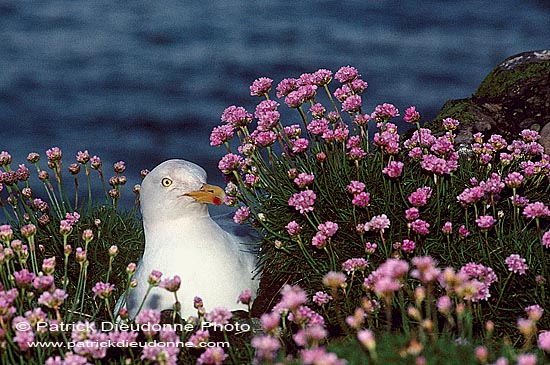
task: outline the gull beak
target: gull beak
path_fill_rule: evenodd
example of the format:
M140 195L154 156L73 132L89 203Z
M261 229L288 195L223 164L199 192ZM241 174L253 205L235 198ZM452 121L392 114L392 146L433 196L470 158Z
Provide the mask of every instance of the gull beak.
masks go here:
M225 194L224 190L220 187L204 183L202 187L198 190L183 194L183 196L188 196L192 198L196 201L202 203L206 203L213 204L217 206L221 205L224 202Z

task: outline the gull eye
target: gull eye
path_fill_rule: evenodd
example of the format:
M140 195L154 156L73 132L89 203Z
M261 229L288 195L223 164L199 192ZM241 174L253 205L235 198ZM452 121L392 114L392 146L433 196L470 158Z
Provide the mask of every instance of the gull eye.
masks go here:
M162 186L164 187L168 187L172 185L173 181L169 178L163 178L161 182Z

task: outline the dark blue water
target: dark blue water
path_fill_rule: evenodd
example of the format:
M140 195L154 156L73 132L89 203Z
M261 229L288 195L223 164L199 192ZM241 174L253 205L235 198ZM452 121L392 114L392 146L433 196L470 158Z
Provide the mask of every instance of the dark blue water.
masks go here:
M110 164L121 159L127 161L130 186L139 181L138 172L169 158L184 158L204 165L215 183L222 180L215 166L223 151L209 147L209 134L226 106L239 103L253 110L255 99L249 96L248 86L257 77L268 76L277 81L322 67L334 70L343 65L353 65L359 69L370 86L364 95L367 111L382 102L390 102L402 109L415 104L426 120L433 118L446 99L468 97L491 69L506 57L523 51L550 48L550 8L547 1L510 0L492 1L256 1L214 0L192 1L47 1L1 0L0 5L0 150L9 150L17 161L23 162L29 151L43 152L49 147L60 146L68 164L78 150L87 149Z

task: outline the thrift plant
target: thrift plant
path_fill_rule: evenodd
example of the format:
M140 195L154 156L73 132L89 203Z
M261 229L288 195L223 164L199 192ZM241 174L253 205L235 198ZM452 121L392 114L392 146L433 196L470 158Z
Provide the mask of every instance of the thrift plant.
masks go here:
M381 104L366 114L362 95L368 86L354 67L346 66L333 73L325 69L280 81L273 91L271 78L257 78L250 87L250 95L260 99L253 113L240 106L229 106L222 114L222 124L212 130L210 144L227 148L218 166L227 179L226 204L235 207L234 222L250 224L263 237L260 244L261 286L258 294L245 289L236 300L249 307L248 313L233 313L195 298L196 317L182 318L173 310L161 312L142 307L131 319L123 303L135 285L147 285L147 294L164 289L174 294L174 309L179 308L178 293L187 286L179 276L164 278L161 267L151 273L146 283L137 283L133 277L144 242L138 211L139 184L134 187L136 207L127 209L118 207L126 182L124 161L113 164L113 175L107 179L101 159L81 150L74 161L64 168L62 151L55 147L47 150L45 164L38 153L29 153L28 162L35 174L22 163L14 170L9 152L0 152L0 203L6 224L0 225L0 363L45 365L126 364L333 364L544 364L550 359L550 331L548 290L550 235L548 196L550 159L538 142L539 134L526 129L515 141L477 134L471 146L457 146L453 138L460 121L444 119L445 133L436 135L420 125L420 114L414 106L406 109L402 118L415 129L405 141L393 122L402 114L393 104ZM294 121L284 121L281 105L297 110Z

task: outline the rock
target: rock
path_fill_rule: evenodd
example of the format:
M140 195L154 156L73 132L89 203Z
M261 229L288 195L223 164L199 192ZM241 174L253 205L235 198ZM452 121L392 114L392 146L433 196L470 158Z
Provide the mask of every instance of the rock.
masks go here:
M457 131L457 139L467 143L472 140L472 135L477 132L481 132L485 134L499 134L508 140L515 139L521 130L528 128L546 131L545 144L550 152L550 127L546 127L550 122L550 50L526 52L507 58L488 74L471 98L451 100L446 102L435 119L426 125L436 133L442 130L441 121L446 118L451 117L460 121L461 125Z

